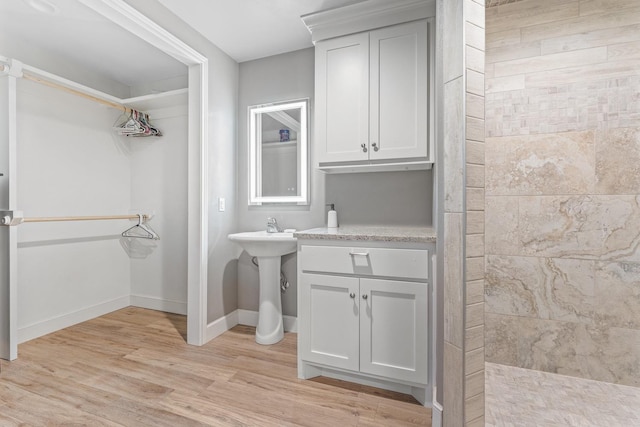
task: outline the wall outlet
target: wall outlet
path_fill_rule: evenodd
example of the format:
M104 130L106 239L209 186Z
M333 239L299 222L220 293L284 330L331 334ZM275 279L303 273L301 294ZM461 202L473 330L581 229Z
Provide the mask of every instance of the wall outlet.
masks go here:
M219 197L218 200L218 211L220 212L224 212L226 208L226 203L225 198Z

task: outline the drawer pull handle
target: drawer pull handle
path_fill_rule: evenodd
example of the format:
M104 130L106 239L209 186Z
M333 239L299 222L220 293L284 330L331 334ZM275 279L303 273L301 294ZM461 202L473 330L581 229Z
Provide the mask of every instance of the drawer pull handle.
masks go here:
M355 295L356 297L355 293L351 293L349 294L350 298L355 299Z
M369 253L365 252L350 252L348 253L352 256L363 256L365 257L369 256Z
M361 297L365 300L367 300L368 296L369 295L365 294Z

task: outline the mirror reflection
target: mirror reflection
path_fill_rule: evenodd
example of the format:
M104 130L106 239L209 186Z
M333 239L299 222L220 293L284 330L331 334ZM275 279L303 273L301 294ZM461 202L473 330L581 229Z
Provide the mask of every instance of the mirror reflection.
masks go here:
M308 204L308 100L293 101L249 107L250 138L249 205L260 205L264 203L285 203Z

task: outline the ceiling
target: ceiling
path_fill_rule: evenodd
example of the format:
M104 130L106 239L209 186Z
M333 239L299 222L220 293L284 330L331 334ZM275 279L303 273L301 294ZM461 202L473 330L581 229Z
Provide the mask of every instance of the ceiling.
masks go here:
M145 82L162 80L186 74L186 66L129 33L76 0L0 0L0 45L20 53L0 52L2 54L15 57L31 65L38 66L27 58L20 58L22 46L32 46L47 54L75 64L79 64L104 76L128 86L134 86ZM250 60L305 48L312 46L310 34L300 19L302 15L364 1L360 0L146 0L160 3L238 62ZM40 12L29 3L53 5L49 13Z
M300 19L302 15L355 3L359 3L364 0L161 0L157 0L238 62L242 62L250 60L306 48L312 46L310 33Z

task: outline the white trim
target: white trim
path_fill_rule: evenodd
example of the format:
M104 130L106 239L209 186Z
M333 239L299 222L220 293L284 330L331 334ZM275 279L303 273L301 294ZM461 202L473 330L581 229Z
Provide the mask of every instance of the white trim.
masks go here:
M82 309L77 311L52 318L27 326L18 329L18 343L22 343L42 336L104 315L129 306L130 302L129 296L124 296L119 298Z
M136 307L183 315L187 315L187 302L175 301L146 296L132 294L130 297L130 305Z
M238 319L238 309L228 314L207 325L206 330L206 340L207 342L217 337L235 326L239 324Z
M258 323L258 312L256 311L241 309L236 310L238 320L237 324L251 326L256 327ZM297 317L285 315L283 315L283 325L285 332L298 333L298 326Z
M432 427L442 427L443 419L443 407L434 399L432 403Z
M410 21L432 17L436 16L435 0L372 0L336 8L301 16L301 18L311 33L313 43L327 39L361 32Z
M186 44L131 6L122 0L78 0L83 4L97 12L101 15L119 25L123 28L171 56L177 60L189 66L198 65L207 61L207 58Z

